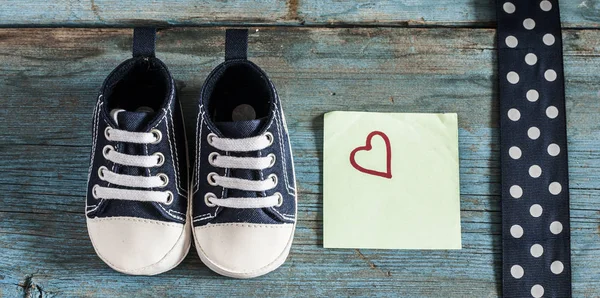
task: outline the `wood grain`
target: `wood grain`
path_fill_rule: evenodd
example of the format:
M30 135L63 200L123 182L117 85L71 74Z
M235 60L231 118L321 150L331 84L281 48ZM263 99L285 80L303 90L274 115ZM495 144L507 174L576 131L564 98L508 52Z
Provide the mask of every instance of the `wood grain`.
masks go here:
M323 297L496 297L500 295L500 240L498 128L497 122L495 29L362 28L312 29L267 27L250 33L250 57L270 74L281 95L291 135L300 194L298 229L290 257L284 266L272 274L252 280L235 280L215 275L201 263L193 250L179 267L157 277L126 276L111 270L96 257L87 235L83 211L91 138L91 117L97 91L106 75L120 62L130 56L131 29L0 29L0 223L0 297L213 297L282 296ZM462 236L464 248L459 251L349 250L322 248L322 135L323 113L335 110L406 112L457 112L459 116ZM600 139L600 86L600 31L576 29L564 31L571 193L573 280L575 297L600 297L600 292ZM207 73L223 59L223 29L177 28L159 31L158 55L170 68L177 80L188 130L188 137L192 137L199 89Z
M266 25L297 26L414 26L421 27L426 26L493 27L495 22L495 0L439 0L435 1L381 0L324 1L318 0L263 0L257 1L247 0L233 1L211 0L206 1L184 0L143 1L95 0L32 0L28 1L16 0L4 0L0 8L0 26L6 27L59 26L96 27L120 27L152 24L165 27L176 26ZM600 0L560 0L563 25L567 28L600 28Z

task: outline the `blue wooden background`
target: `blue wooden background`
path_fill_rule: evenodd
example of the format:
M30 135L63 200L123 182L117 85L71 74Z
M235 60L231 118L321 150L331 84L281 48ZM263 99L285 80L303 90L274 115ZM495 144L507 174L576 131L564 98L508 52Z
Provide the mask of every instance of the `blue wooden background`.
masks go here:
M439 0L327 1L313 0L211 1L3 0L0 6L0 265L0 297L351 297L500 297L501 246L499 201L498 108L496 89L495 13L493 0ZM290 257L280 269L264 277L248 280L235 280L214 274L199 261L193 249L184 262L173 271L154 277L131 277L112 271L96 256L87 235L84 216L84 197L91 142L91 115L98 88L109 71L130 55L132 25L162 25L158 40L158 56L166 62L177 80L188 128L194 124L198 91L208 72L223 60L224 26L251 26L250 58L266 69L279 89L290 128L300 192L298 229ZM323 113L334 110L413 112L455 112L459 113L462 236L464 248L459 251L423 251L322 249L322 135ZM573 289L575 297L600 297L600 48L600 0L562 0L561 5L563 19L571 186Z

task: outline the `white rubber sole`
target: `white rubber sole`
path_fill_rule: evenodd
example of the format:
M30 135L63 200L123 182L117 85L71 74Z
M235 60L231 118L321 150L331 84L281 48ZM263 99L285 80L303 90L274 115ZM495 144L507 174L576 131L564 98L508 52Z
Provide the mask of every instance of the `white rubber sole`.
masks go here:
M180 264L188 254L191 246L191 240L190 233L191 225L188 220L184 225L184 227L177 241L169 251L162 259L155 263L141 268L130 269L126 268L122 268L110 262L96 249L95 245L93 245L95 251L99 258L110 267L116 271L130 275L156 275L171 270ZM92 244L94 244L94 240L91 234L89 234Z
M201 260L208 268L217 273L221 275L234 278L245 279L252 278L264 275L273 271L280 267L286 260L290 252L294 237L295 233L296 223L294 223L292 232L284 249L280 255L273 261L267 265L261 268L254 270L246 272L236 272L225 269L214 262L206 255L202 248L201 244L199 243L195 233L195 229L192 228L193 235L197 252Z

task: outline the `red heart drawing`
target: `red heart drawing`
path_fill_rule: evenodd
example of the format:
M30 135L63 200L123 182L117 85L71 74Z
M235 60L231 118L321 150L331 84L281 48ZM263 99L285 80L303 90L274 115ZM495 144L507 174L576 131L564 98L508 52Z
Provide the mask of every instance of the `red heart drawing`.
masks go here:
M391 146L389 139L386 134L380 131L372 131L367 137L365 146L358 147L353 150L350 155L350 162L353 167L359 171L368 174L386 178L391 180L392 176L391 161L392 157ZM357 152L362 151L369 151L373 148L371 143L372 139L376 135L380 137L384 140L386 148L386 164L387 168L386 172L376 171L371 169L367 169L357 164L355 160L355 156Z

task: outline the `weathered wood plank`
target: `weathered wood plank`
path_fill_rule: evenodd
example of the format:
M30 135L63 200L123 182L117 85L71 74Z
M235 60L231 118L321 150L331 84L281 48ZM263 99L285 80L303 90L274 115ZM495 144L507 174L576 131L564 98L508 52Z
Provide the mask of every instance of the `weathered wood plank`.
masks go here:
M378 26L385 25L422 26L440 25L445 26L469 26L488 27L494 24L496 18L495 5L495 0L405 1L390 0L378 1L361 0L355 1L330 1L311 0L307 1L299 1L299 17L308 24L370 24ZM561 15L564 27L598 27L600 20L600 4L596 1L585 0L581 1L560 0Z
M0 29L0 128L0 297L53 297L210 296L245 297L255 295L274 297L282 296L461 297L495 297L499 295L500 258L499 171L494 29L320 29L262 28L250 36L250 56L270 74L281 95L291 134L301 197L299 204L299 226L290 259L280 270L261 278L241 281L218 276L203 266L193 251L179 267L158 277L132 277L113 272L96 257L87 236L83 210L91 137L91 114L98 88L109 71L129 55L131 30L95 29ZM354 110L408 112L455 112L459 114L462 234L464 249L460 251L336 250L322 248L322 191L321 178L323 113L334 110ZM570 160L573 269L574 292L576 297L596 297L600 295L600 183L600 124L595 117L600 111L600 30L566 30L565 35L565 53ZM171 69L178 83L189 134L192 138L199 89L207 73L223 59L223 31L211 29L170 29L159 32L158 54Z
M250 25L373 26L458 26L491 27L495 21L495 0L469 0L409 1L387 0L377 1L363 0L341 1L301 0L222 1L218 0L201 1L187 0L148 1L88 0L75 1L71 0L34 0L30 1L14 0L5 0L0 8L0 26L6 27L19 26L78 26L95 27L132 26L144 24L151 24L163 26L199 26ZM600 2L596 0L561 0L562 18L564 26L568 28L581 28L600 27Z

